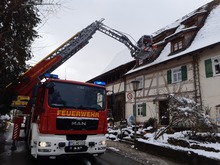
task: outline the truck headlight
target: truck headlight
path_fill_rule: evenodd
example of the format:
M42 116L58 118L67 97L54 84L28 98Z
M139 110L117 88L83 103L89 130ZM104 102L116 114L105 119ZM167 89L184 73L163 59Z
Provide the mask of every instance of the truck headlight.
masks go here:
M38 143L38 146L43 147L51 147L51 142L47 142L41 141Z
M106 141L104 140L102 141L101 142L100 140L99 145L106 145Z

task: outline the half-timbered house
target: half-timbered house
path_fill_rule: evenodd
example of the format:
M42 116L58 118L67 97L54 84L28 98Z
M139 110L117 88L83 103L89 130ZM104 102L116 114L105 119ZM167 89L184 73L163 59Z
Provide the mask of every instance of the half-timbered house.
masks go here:
M157 47L157 51L151 56L145 59L132 60L129 62L120 64L116 67L107 72L96 77L88 81L91 82L98 79L101 80L106 81L108 89L114 93L116 97L116 103L113 107L110 103L109 108L112 109L113 115L116 120L117 121L123 118L129 119L128 118L136 113L136 119L138 123L142 123L152 117L157 119L159 125L169 125L169 114L167 111L167 96L170 94L178 95L190 98L202 105L208 107L209 111L205 112L210 115L213 123L220 124L220 37L220 0L214 0L190 13L152 34L154 43ZM136 94L136 106L134 106L134 93L131 82L134 80L139 80L139 89ZM130 55L125 54L125 58Z

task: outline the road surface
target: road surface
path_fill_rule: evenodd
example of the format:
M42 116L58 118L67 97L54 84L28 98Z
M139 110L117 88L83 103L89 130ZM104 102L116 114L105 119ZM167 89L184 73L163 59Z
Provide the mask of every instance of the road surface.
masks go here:
M12 145L12 141L11 138L13 126L11 126L7 129L5 133L0 132L0 165L31 165L38 165L43 163L44 164L48 163L49 164L55 163L56 164L58 163L63 164L65 161L65 165L72 165L74 161L74 165L141 165L141 164L129 158L116 153L110 150L107 150L105 154L98 157L78 157L62 159L48 160L38 160L34 158L27 152L25 143L24 141L20 141L16 143L17 149L15 150L11 150Z

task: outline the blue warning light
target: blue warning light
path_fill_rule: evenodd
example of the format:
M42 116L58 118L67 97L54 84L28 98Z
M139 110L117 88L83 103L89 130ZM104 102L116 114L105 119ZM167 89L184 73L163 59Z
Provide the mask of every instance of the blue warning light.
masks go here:
M95 81L94 84L104 86L106 86L106 83L102 81Z
M46 73L44 75L45 78L49 78L58 79L58 75L54 74Z

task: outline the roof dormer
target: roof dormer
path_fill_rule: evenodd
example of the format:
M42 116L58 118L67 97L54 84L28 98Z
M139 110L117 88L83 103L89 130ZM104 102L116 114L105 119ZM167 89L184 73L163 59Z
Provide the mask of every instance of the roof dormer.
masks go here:
M181 22L182 25L185 25L186 28L193 27L191 26L195 26L199 27L203 25L204 20L205 16L206 18L207 12L206 10L201 10L203 11L199 11L194 13L190 16L186 18L186 19Z
M191 27L189 28L185 28L183 25L182 28L181 28L175 33L166 38L166 42L170 42L171 44L171 51L170 55L177 53L186 49L191 43L198 29L196 26Z

